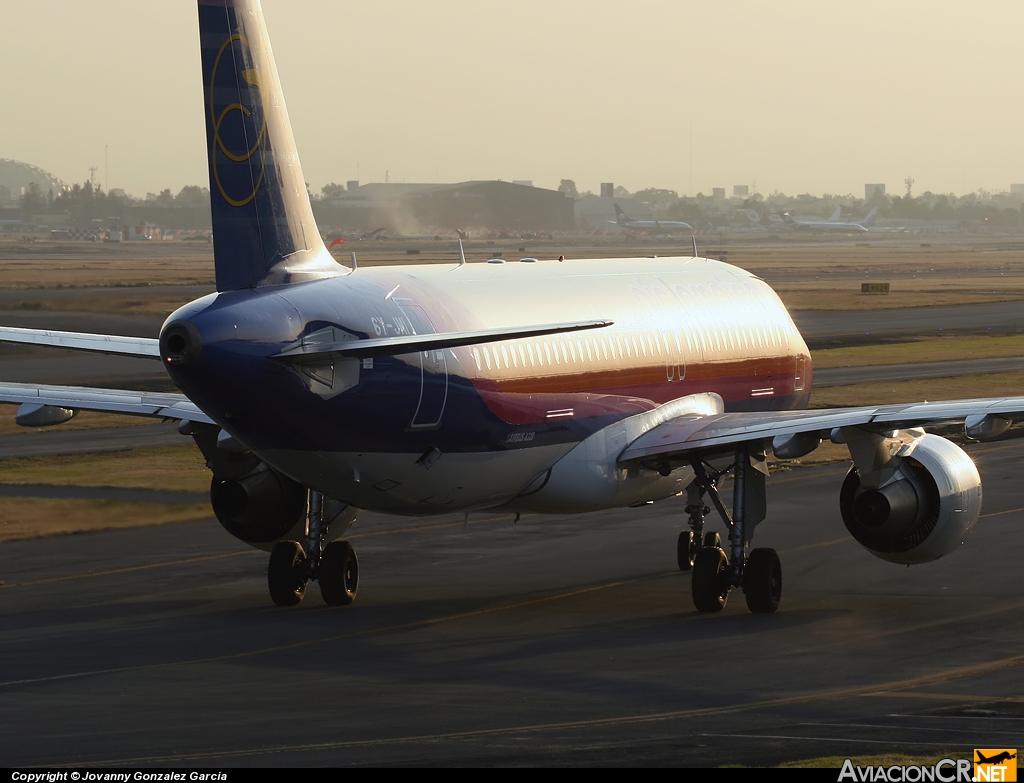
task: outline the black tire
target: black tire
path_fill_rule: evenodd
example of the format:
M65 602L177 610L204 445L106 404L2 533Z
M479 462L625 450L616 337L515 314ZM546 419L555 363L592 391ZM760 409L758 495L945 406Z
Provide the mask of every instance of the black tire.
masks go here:
M754 613L774 613L779 607L782 594L782 576L780 560L775 550L770 548L759 548L750 552L743 574L743 588L749 610Z
M340 606L351 604L356 598L359 578L358 561L353 547L346 540L328 544L323 553L317 575L323 600L329 605Z
M307 582L301 572L301 566L306 554L299 543L292 541L280 541L273 547L268 566L268 587L273 602L279 606L295 606L303 600Z
M692 570L695 556L698 548L695 534L691 531L684 531L679 534L677 545L677 560L679 568L683 572L688 572Z
M693 602L698 611L705 613L719 613L727 604L729 589L727 574L729 564L727 554L719 547L703 547L698 550L695 560L691 580Z
M719 532L706 532L703 537L702 546L706 548L721 548L721 537Z

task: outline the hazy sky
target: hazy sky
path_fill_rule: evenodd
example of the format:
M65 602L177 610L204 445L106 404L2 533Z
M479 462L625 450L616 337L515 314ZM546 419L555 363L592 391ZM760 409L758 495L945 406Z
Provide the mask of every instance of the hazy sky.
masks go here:
M863 194L864 182L885 182L890 192L901 192L906 175L916 178L915 193L1002 189L1024 180L1021 150L1024 2L887 2L618 0L485 2L386 0L263 0L265 12L306 177L315 192L328 181L384 181L439 182L484 178L531 179L539 186L556 187L561 177L574 179L582 191L611 180L632 190L652 186L688 193L755 182L760 192ZM185 0L5 0L0 18L0 156L35 163L67 181L84 181L94 165L103 183L104 144L110 148L109 184L137 194L207 182L201 76L195 3Z

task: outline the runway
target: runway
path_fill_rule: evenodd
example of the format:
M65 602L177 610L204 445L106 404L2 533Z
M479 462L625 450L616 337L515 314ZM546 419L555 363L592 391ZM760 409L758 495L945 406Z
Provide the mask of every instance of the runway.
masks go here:
M723 615L700 616L690 607L689 577L675 568L675 538L683 520L682 501L574 517L470 518L401 519L365 513L348 534L360 555L361 581L359 601L349 608L327 608L313 586L301 607L271 607L264 584L265 555L247 550L210 521L18 542L0 548L0 753L8 766L111 764L186 766L321 765L770 765L799 758L889 752L959 754L976 747L1020 747L1024 742L1024 692L1020 677L1024 603L1018 568L1024 553L1024 486L1018 477L1024 442L1010 441L972 448L986 484L984 517L961 550L935 563L910 569L879 562L848 538L837 510L844 465L781 472L769 481L769 519L757 530L756 545L777 547L784 561L784 608L774 616L752 616L735 593Z
M896 381L992 374L1014 371L1024 369L1024 357L1007 357L1001 358L971 359L886 365L878 365L814 369L813 387L821 388L887 381Z
M27 430L23 433L0 435L0 460L40 456L68 455L118 451L159 446L173 446L191 444L192 440L179 434L174 423L155 423L148 425L116 427L63 431L59 429Z
M812 349L847 343L865 343L884 338L994 332L998 334L1015 333L1024 328L1024 306L1019 302L1011 302L872 310L792 310L791 314L796 325Z

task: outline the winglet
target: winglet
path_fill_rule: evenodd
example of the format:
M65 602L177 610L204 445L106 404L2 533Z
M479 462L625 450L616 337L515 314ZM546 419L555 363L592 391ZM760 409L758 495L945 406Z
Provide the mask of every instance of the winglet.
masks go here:
M459 242L460 266L466 265L466 259L463 246L462 240L460 237Z
M305 184L259 0L197 0L205 98L207 143L217 290L229 291L271 284L280 284L341 275L345 269L331 257L317 229Z

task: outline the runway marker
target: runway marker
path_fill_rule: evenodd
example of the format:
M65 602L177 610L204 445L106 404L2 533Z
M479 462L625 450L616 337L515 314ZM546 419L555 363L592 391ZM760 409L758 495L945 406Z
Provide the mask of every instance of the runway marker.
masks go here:
M988 518L1003 515L1024 512L1024 507L1022 507L996 512L992 512L985 514L981 514L978 519L984 518Z
M0 589L20 587L112 575L169 566L179 565L218 559L246 554L261 554L261 550L248 549L212 555L164 561L147 564L100 571L92 571L40 579L6 583L0 582ZM414 527L398 528L359 533L347 537L354 539L449 527L463 527L463 522L439 523ZM493 521L499 521L508 517L498 517L497 519L487 518L470 522L470 524L480 524Z
M202 658L129 666L2 682L0 688L14 686L58 681L110 674L220 662L297 649L314 645L370 635L415 629L525 607L604 590L638 582L644 579L656 578L675 573L671 571L653 575L588 587L510 604L434 618L430 618L393 625L356 631L271 647Z
M627 716L446 733L428 735L308 744L239 750L209 751L199 753L81 762L96 765L110 766L240 757L413 743L418 743L535 733L550 731L619 726L668 721L686 718L728 714L880 694L888 690L900 689L980 675L1024 665L1024 654L917 677L870 686L856 687L722 706ZM706 734L706 736L838 741L843 738L800 737L794 736ZM851 740L842 741L883 744L883 740ZM949 743L912 742L904 744L925 745L940 745ZM553 596L523 604L535 603L563 596ZM124 667L128 668L154 668L176 664L165 664L146 667ZM586 592L624 584L590 588ZM63 679L84 674L42 679ZM0 683L1 686L17 683ZM465 615L484 613L489 610Z
M826 723L799 723L795 725L808 726L819 726L884 729L896 729L914 731L943 732L950 732L984 734L1010 734L1014 736L1019 736L1020 731L1000 731L970 730L957 727L924 727L872 724L824 722Z
M906 692L879 693L865 694L865 696L890 698L891 697L932 700L983 702L1024 702L1024 697L1010 697L970 694L936 693L926 692L922 693ZM967 716L920 716L924 717L969 717ZM972 718L981 716L968 716Z
M985 720L1008 721L1024 721L1024 717L1000 716L962 715L908 715L895 713L890 715L890 717L906 717L922 719L946 719L969 720ZM1019 697L1011 697L1007 700L1020 701ZM991 697L992 700L1002 700L1002 697Z
M255 553L257 550L250 549L205 556L167 561L100 571L94 571L55 577L8 583L0 583L0 589L28 586L118 574L169 566L220 559L245 554Z
M730 738L770 739L777 740L803 740L833 742L843 742L863 744L907 745L922 746L939 746L946 747L951 743L904 741L858 739L839 737L824 737L777 735L706 733L701 733L696 736L709 737Z

